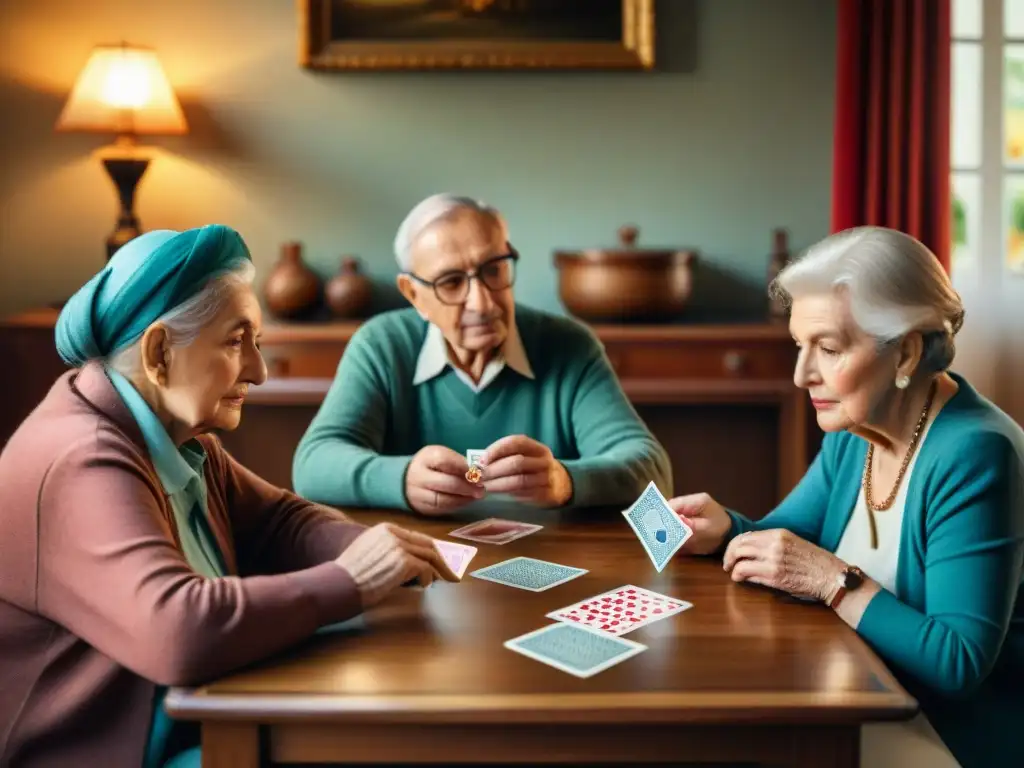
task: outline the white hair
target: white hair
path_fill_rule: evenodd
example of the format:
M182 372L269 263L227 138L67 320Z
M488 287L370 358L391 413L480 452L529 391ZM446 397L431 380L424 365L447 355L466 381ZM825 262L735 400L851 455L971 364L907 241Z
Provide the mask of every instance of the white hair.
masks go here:
M416 205L407 215L399 226L394 242L394 251L398 263L403 272L411 269L412 249L419 237L429 228L461 211L468 210L491 217L505 227L505 221L497 209L479 200L464 196L459 196L447 193L441 193L428 197Z
M805 254L782 270L770 288L772 294L788 304L796 297L817 293L841 293L848 299L851 316L858 327L878 340L880 345L895 343L908 333L918 330L923 336L922 368L931 372L947 370L955 355L954 337L963 323L965 308L934 253L918 240L897 230L875 226L863 226L833 234L808 249Z
M166 327L170 344L176 347L187 346L195 340L204 328L224 307L232 292L236 287L253 284L256 272L255 267L249 259L240 257L224 269L214 274L200 291L159 317L154 323L160 323ZM141 366L141 335L106 356L105 363L114 370L129 378L138 372Z

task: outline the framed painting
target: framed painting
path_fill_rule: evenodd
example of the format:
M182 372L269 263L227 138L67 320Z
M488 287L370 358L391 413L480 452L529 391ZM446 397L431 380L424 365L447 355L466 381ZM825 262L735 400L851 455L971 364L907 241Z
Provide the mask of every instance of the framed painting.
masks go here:
M317 70L545 69L654 69L654 0L296 0L299 18L301 66Z

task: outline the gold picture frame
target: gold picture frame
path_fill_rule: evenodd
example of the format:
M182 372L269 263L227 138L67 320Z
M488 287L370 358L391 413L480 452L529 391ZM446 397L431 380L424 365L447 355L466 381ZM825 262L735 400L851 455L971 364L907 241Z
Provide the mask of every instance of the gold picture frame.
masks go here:
M339 39L335 32L340 12L354 13L372 8L375 0L296 0L299 24L299 63L304 68L323 71L390 70L652 70L655 63L655 33L654 0L621 0L621 35L618 40L600 39L558 40L520 38L420 37L408 39ZM557 0L409 0L407 5L460 7L459 13L496 11L495 6L528 15L531 3L558 2ZM346 3L355 9L342 8Z

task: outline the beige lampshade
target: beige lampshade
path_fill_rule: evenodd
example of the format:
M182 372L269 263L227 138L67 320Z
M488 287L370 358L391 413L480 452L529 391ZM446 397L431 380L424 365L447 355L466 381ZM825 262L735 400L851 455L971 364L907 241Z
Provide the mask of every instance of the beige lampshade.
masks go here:
M180 106L155 53L148 49L123 45L96 47L79 76L56 124L56 131L112 132L122 134L187 134L188 127Z

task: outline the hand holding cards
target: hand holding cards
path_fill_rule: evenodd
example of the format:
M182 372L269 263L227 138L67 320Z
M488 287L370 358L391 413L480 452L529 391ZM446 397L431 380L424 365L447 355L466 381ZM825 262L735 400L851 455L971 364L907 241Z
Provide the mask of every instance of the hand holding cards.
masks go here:
M342 552L335 562L350 575L359 591L364 608L374 605L401 585L414 582L426 588L439 576L448 581L458 581L462 575L457 575L433 543L433 539L420 532L405 529L385 521L366 529Z
M473 449L467 452L467 458L470 468L466 476L470 482L481 482L488 493L508 494L520 501L544 507L557 507L566 503L572 496L572 481L566 469L553 455L547 446L525 435L511 435L497 440L484 451ZM479 476L474 470L474 466L480 469Z
M415 511L425 515L447 514L485 496L485 489L480 485L469 482L466 478L466 463L462 455L444 446L430 445L420 450L413 456L405 476L405 494L409 504Z

